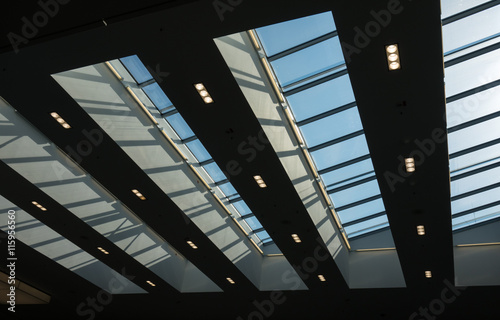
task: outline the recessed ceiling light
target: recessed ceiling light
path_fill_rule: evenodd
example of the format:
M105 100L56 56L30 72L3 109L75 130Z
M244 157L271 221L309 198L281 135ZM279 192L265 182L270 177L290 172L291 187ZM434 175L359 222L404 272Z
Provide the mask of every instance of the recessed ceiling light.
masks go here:
M32 201L32 204L39 208L39 209L43 211L47 211L48 210L37 202L36 201Z
M209 104L214 102L214 101L208 92L208 91L202 83L198 83L194 85L195 88L198 92L200 96L206 104Z
M415 171L415 163L414 158L406 158L404 159L405 163L406 170L409 174L410 173Z
M225 279L231 284L235 284L235 281L234 281L230 278L229 277Z
M398 45L396 44L392 44L385 47L386 51L387 58L389 70L396 70L401 68L399 53Z
M432 272L430 271L425 271L425 277L428 278L432 278Z
M62 127L66 129L70 129L71 127L59 114L55 112L51 112L50 114Z
M97 247L97 249L101 251L101 252L105 254L109 254L109 252L108 252L104 249L101 247Z
M296 243L301 243L301 240L297 234L293 234L291 235L293 239Z
M256 181L260 188L266 188L267 186L264 181L260 175L255 175L257 176L254 176L255 181Z
M148 280L146 282L150 285L154 287L156 286L154 283Z
M319 280L323 282L327 281L326 280L324 276L322 275L318 275Z
M194 249L198 249L198 248L192 241L188 240L187 243Z
M137 189L133 189L132 191L138 198L142 200L146 200L146 199L143 194L138 191Z
M417 234L421 236L425 235L425 227L422 225L418 225L417 228Z

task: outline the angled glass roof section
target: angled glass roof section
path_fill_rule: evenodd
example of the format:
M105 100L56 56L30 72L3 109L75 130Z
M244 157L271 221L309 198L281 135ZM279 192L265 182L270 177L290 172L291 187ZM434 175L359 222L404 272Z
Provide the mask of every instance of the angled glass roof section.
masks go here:
M450 180L452 219L452 228L456 231L500 220L500 68L500 6L498 1L462 1L442 0L443 14L443 38L447 108L448 143L450 164Z
M389 225L374 170L365 136L335 25L331 11L261 28L254 30L285 98L285 105L289 107L314 163L315 169L319 174L323 185L334 206L343 228L349 239L388 229Z
M209 153L164 92L153 78L138 56L132 56L119 59L136 81L138 85L164 118L166 124L175 132L176 136L171 136L172 140L177 142L188 149L196 163L195 169L199 171L202 170L209 176L215 186L218 190L217 196L222 200L227 200L230 204L229 208L231 212L236 214L236 220L245 230L248 233L248 237L257 244L266 245L273 243L271 238L228 180L218 165L212 158Z

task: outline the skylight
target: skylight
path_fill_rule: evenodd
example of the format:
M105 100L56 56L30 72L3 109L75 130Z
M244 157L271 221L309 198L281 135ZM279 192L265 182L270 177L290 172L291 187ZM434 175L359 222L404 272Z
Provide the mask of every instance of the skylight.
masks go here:
M213 185L220 190L222 196L218 198L222 200L228 200L231 206L230 211L236 213L236 219L243 227L249 235L250 239L254 240L258 244L268 245L274 242L228 180L222 171L197 137L158 84L153 78L137 55L119 59L150 100L162 115L166 123L172 128L176 135L169 138L185 146L189 151L198 165L195 169L204 171L211 178Z
M269 62L285 99L285 105L291 109L295 123L305 141L305 145L313 160L315 168L342 224L342 228L350 239L373 232L387 229L389 225L368 148L362 125L332 14L329 12L259 28L255 30L268 62Z
M461 6L461 2L443 0L443 39L447 108L448 146L450 157L452 226L455 231L468 227L499 220L500 216L500 57L500 6L497 1L472 1L465 7Z

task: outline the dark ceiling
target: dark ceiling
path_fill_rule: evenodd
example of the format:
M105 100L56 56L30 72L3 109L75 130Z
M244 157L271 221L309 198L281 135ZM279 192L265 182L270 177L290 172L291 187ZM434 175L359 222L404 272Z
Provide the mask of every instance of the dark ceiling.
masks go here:
M212 40L217 37L321 12L332 10L341 41L348 45L360 45L356 32L375 20L371 12L396 7L402 12L391 15L391 21L367 38L363 48L351 54L347 65L407 286L400 289L349 289L332 258L319 264L319 270L329 281L321 284L309 277L302 279L310 290L284 292L284 303L274 305L268 314L257 316L255 303L269 300L271 292L260 292L208 239L152 181L105 132L104 142L80 163L82 167L223 289L224 293L182 294L126 254L4 163L0 161L1 182L0 191L3 196L119 272L125 267L135 283L151 293L146 295L114 295L111 302L96 314L96 319L211 319L324 319L425 319L411 316L439 298L447 280L453 283L454 276L447 144L441 143L412 176L397 184L394 193L384 177L385 171L398 172L399 155L407 155L416 148L414 141L431 137L434 129L446 130L439 1L329 1L283 0L147 1L135 2L87 0L58 3L58 12L39 27L34 36L23 34L23 27L42 7L35 1L6 3L0 15L2 34L0 41L0 95L60 148L74 147L85 138L81 132L99 127L89 115L51 78L52 74L137 53L145 65L156 66L168 74L160 85L217 162L223 165L232 159L241 160L243 173L229 179L293 266L298 265L313 252L319 235L276 154L269 144L250 165L236 149L240 142L259 133L260 125ZM29 247L18 242L17 256L22 258L15 270L19 279L51 295L52 301L47 305L18 306L12 319L32 319L49 316L53 319L86 319L75 312L80 304L96 297L100 289ZM499 319L498 303L500 287L468 287L439 315L438 319ZM399 43L403 69L388 73L383 48L390 43ZM205 82L217 104L202 108L199 98L193 94L192 83ZM47 114L55 109L76 129L61 135L61 130ZM251 183L253 174L263 174L269 187L263 192ZM33 197L41 200L52 214L40 216L30 202ZM9 39L9 32L27 38L15 53ZM128 191L136 186L148 196L148 201L142 203ZM417 238L414 231L416 223L428 226L428 237ZM115 254L103 257L94 249L104 242ZM303 235L300 250L289 238L289 234L298 231ZM185 238L195 239L201 250L193 251L186 247ZM433 269L433 279L422 278L423 270ZM153 289L143 283L149 278L159 285ZM234 287L224 280L229 273L237 283ZM7 252L5 240L0 250Z

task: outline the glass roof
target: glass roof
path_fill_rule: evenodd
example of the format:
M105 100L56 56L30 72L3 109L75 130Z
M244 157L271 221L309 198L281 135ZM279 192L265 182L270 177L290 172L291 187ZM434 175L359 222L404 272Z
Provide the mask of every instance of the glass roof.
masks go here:
M324 186L333 204L349 239L379 230L387 229L389 225L368 148L362 125L332 14L328 12L260 28L255 30L284 95L306 144Z
M466 1L442 0L443 14L443 47L444 51L447 110L448 144L450 157L451 195L452 223L453 231L481 223L500 219L500 74L500 7L498 1Z
M222 171L197 137L158 84L152 80L153 78L147 69L138 57L135 55L130 57L120 58L121 62L136 81L138 85L145 85L141 88L149 99L162 115L165 121L174 131L177 137L170 137L175 141L180 141L194 157L199 165L196 169L205 171L212 180L216 188L219 188L224 199L227 199L233 208L232 212L236 212L239 223L248 229L250 238L257 237L257 243L260 242L265 245L273 243L271 238L228 180Z

